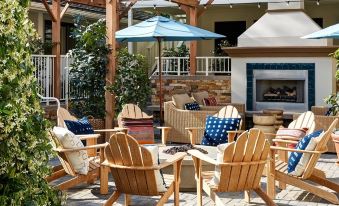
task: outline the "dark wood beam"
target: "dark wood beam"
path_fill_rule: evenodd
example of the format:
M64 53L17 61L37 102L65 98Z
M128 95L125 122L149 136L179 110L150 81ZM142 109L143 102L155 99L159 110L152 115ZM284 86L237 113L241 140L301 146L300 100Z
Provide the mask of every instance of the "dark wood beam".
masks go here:
M55 16L55 21L52 21L52 46L53 44L52 50L52 54L55 55L54 62L54 76L53 80L54 86L54 97L60 99L61 95L61 74L60 70L61 62L61 47L60 43L61 39L61 20L60 16L61 12L60 13L61 7L61 0L52 0L52 11L54 18Z
M119 20L117 18L117 1L115 0L107 0L106 3L106 24L107 32L106 30L107 38L107 44L108 44L110 48L110 52L108 56L108 60L106 78L106 86L110 86L114 83L116 70L116 45L115 34L117 26ZM106 90L105 97L105 112L106 110L105 126L106 130L114 127L113 122L115 115L115 99L114 95L107 91ZM105 139L109 138L107 135Z
M61 10L60 19L62 19L63 18L69 7L70 6L69 3L66 3L66 4L62 11Z
M106 6L106 0L74 0L69 0L70 3L74 3L87 5L96 7L105 8ZM109 0L107 0L107 1L111 1Z
M198 15L197 13L198 18L206 11L208 6L212 4L214 1L215 0L208 0L208 3L207 1L205 5L204 3L204 7L200 9L199 8Z
M47 11L47 12L49 15L52 21L55 22L56 20L56 18L53 13L47 1L48 0L41 0L43 4Z
M128 12L135 4L135 2L136 4L138 0L131 0L128 6L119 14L119 18L122 19Z
M199 5L199 1L197 0L171 0L171 2L176 3L180 5L183 5L191 7L198 7ZM166 0L168 1L170 0Z

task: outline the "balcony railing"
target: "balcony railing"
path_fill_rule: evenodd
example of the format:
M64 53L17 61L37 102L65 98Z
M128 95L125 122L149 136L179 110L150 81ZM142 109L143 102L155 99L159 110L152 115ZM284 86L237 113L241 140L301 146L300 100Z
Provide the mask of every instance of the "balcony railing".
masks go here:
M197 61L197 69L196 71L197 75L207 75L205 76L214 75L231 75L231 57L196 57ZM161 57L162 67L162 75L169 75L180 76L189 74L189 57ZM155 58L157 62L155 65L156 67L153 75L158 75L159 67L158 57Z

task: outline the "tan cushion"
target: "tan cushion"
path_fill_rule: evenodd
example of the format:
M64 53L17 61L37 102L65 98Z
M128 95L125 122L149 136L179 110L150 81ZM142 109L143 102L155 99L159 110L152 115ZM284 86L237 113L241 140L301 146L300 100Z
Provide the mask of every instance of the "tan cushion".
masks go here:
M184 109L184 105L187 103L192 103L193 101L192 97L191 99L187 94L175 94L177 95L173 95L172 98L173 101L175 106L179 109Z
M217 146L217 157L216 161L219 163L223 163L224 162L223 157L224 159L224 152L226 148L231 144L229 143L224 143L226 144L221 144ZM221 168L220 166L215 166L215 170L214 175L211 181L210 182L211 185L215 185L215 186L219 185L220 182Z
M196 102L198 102L199 105L204 105L203 99L206 98L210 97L209 96L207 91L204 91L200 92L192 93L192 96Z

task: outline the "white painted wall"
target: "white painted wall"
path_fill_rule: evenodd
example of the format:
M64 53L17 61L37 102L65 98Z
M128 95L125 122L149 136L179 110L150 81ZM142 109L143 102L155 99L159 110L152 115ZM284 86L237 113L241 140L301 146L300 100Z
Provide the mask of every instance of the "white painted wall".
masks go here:
M231 92L232 102L237 103L246 103L246 90L247 86L246 67L246 63L315 63L315 77L316 75L315 84L315 105L324 105L323 99L335 91L335 73L336 67L334 59L327 57L291 58L293 57L283 58L273 58L263 57L261 58L232 58Z

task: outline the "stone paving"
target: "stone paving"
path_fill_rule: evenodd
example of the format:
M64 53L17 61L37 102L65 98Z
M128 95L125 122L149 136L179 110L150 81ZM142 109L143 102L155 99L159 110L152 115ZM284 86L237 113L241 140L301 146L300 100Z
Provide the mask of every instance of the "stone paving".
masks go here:
M101 205L107 199L114 190L114 183L112 178L110 178L109 187L109 195L100 195L99 188L100 188L99 181L92 185L81 184L74 188L67 190L67 205L74 206L88 206ZM292 186L288 186L287 190L277 191L277 195L275 202L279 205L290 205L306 206L334 205L314 195ZM327 177L333 181L339 183L339 166L335 166L336 155L332 154L323 154L316 167L326 172ZM225 205L265 205L261 198L254 193L252 193L251 204L247 204L243 199L243 193L222 193L220 195ZM180 205L187 206L192 206L197 205L196 192L180 192ZM131 204L140 206L149 205L155 205L159 197L150 197L132 196L132 200ZM203 201L203 205L213 205L212 200L204 194ZM113 205L123 205L123 196ZM264 190L266 186L266 178L262 177L262 186ZM173 196L172 196L166 205L173 205Z

